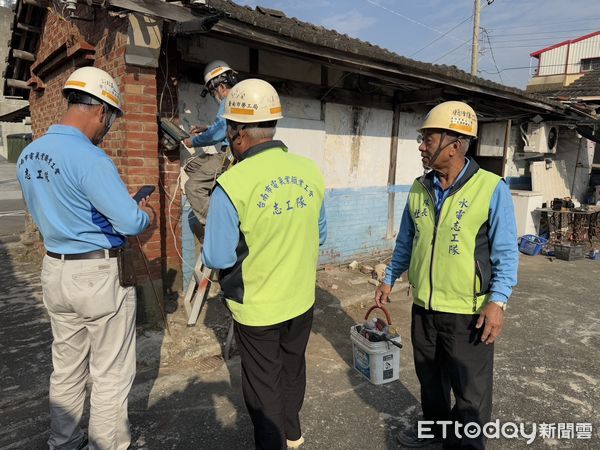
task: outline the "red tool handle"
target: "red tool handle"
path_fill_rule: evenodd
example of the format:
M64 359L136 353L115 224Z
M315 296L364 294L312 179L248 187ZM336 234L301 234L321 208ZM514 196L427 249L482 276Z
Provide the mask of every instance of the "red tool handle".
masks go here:
M387 322L388 325L392 325L391 317L390 317L389 313L385 307L383 306L380 307L376 305L373 305L367 312L365 316L365 320L367 320L371 312L376 309L381 309L385 315Z

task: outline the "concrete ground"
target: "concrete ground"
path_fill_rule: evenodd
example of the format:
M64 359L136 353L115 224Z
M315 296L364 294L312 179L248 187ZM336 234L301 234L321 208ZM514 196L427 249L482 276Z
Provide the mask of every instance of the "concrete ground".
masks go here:
M0 156L0 242L13 242L18 241L19 234L22 233L25 227L25 206L19 184L16 177L16 166Z
M502 422L526 422L528 431L533 423L592 423L592 439L538 439L528 447L523 439L490 440L489 449L546 448L600 448L598 409L600 402L600 263L588 260L573 262L551 261L541 257L521 257L519 283L506 314L505 330L496 347L494 417ZM410 302L402 285L397 286L390 312L404 339L399 381L379 386L372 385L353 370L349 328L360 321L370 303L374 287L368 283L368 276L336 267L319 272L315 321L307 353L308 369L308 387L301 415L306 442L303 449L397 449L393 435L399 427L409 425L419 414L419 388L412 362L409 315ZM196 338L197 328L178 328L172 321L173 337L166 337L160 332L138 331L138 373L129 399L134 449L251 449L253 444L252 428L241 398L239 357L235 356L225 364L220 357L207 356L198 348L202 342ZM0 269L0 425L0 449L44 449L49 423L47 411L51 336L49 323L41 299L38 269L9 255L4 247ZM201 318L203 324L223 323L224 310L218 300L211 300Z

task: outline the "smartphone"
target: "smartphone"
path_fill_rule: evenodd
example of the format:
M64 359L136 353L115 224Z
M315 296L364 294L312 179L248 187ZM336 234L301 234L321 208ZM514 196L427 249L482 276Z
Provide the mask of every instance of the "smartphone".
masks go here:
M137 204L138 203L142 200L150 195L155 190L155 186L151 185L143 185L139 190L133 197Z

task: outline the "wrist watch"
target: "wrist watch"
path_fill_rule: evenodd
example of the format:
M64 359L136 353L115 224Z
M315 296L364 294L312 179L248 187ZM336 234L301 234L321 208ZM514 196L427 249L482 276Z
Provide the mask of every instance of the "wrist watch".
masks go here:
M503 311L506 311L507 306L507 302L497 301L492 300L491 302L497 305L502 308Z

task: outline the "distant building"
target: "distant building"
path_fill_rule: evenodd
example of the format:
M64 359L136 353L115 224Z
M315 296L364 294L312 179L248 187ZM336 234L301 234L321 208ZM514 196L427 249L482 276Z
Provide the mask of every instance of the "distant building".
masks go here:
M8 153L7 136L13 134L29 133L31 130L28 106L28 102L14 97L10 95L6 96L0 91L0 157L7 157ZM12 8L16 0L0 0L0 41L5 42L10 41L12 34L12 27L14 16ZM10 50L8 46L0 46L0 73L4 74L5 73Z
M600 70L600 30L587 35L553 45L531 53L530 55L533 59L533 67L534 75L528 82L527 91L545 93L549 91L556 92L570 85L587 73L596 70Z

